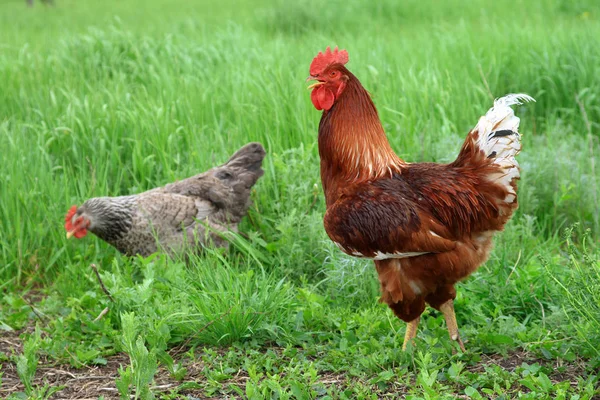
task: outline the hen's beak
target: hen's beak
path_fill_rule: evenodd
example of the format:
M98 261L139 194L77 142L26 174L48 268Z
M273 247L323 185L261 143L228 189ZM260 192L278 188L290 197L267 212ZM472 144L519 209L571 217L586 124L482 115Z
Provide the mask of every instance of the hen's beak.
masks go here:
M68 231L66 234L66 238L69 239L74 235L75 231L74 230L72 231Z
M319 81L316 82L308 86L307 89L310 90L322 85L326 83L325 82ZM307 82L311 80L317 80L318 78L314 76L310 76L306 79L306 83Z

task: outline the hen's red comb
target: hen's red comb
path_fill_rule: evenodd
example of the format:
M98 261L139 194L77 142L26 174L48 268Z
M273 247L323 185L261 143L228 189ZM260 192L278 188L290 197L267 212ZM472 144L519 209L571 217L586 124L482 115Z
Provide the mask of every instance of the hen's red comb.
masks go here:
M332 52L329 46L328 46L325 52L319 52L312 62L310 66L310 75L315 76L319 74L325 70L328 66L334 63L338 63L344 65L349 61L348 51L344 50L339 51L337 46Z
M73 215L75 214L77 210L77 206L73 205L68 211L65 217L65 228L68 232L73 230L72 219Z

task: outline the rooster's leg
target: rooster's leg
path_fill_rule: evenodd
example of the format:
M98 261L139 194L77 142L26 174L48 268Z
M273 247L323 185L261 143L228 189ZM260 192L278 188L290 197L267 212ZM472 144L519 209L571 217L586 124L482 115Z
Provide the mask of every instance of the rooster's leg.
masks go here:
M402 350L405 351L407 346L408 342L415 338L417 334L417 331L420 320L420 316L407 323L406 331L403 345Z
M451 299L441 305L439 309L443 314L446 321L447 327L451 340L457 341L462 351L464 352L466 351L463 343L459 335L457 323L453 305L453 300Z

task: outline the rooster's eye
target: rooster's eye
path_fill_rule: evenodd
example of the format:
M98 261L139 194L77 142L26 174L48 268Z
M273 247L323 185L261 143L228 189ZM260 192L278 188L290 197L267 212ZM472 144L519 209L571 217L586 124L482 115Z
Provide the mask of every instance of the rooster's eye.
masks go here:
M329 75L332 79L334 77L337 75L337 72L335 71L331 71Z

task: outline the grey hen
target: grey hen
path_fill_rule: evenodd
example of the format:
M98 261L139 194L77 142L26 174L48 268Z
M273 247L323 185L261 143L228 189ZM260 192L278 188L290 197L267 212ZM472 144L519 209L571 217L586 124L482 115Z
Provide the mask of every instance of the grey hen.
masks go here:
M200 250L204 244L212 243L216 246L226 246L226 242L218 233L228 230L236 231L239 223L250 205L251 188L263 174L262 162L266 152L260 143L249 143L236 152L226 163L201 174L135 195L115 197L102 197L89 199L80 207L72 206L66 215L65 222L68 237L82 238L90 231L125 254L147 256L159 250L174 254L181 253L187 249Z

